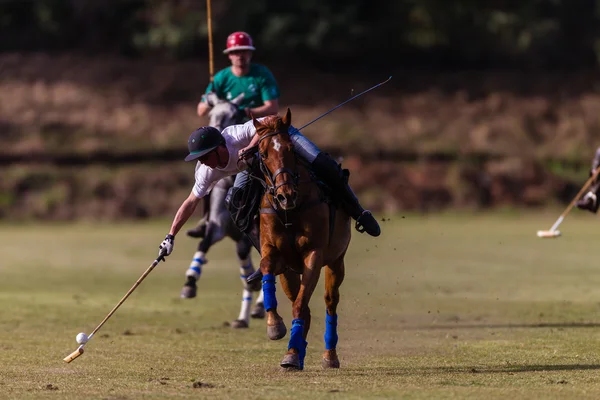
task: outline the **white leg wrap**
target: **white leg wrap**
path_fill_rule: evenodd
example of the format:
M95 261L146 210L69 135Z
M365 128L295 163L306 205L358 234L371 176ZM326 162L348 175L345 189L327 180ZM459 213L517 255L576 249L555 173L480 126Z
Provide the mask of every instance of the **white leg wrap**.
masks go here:
M263 303L264 303L264 294L262 290L261 291L260 289L259 294L256 300L256 304Z
M205 253L198 251L194 255L193 259L186 273L186 278L192 277L197 280L198 280L201 275L202 271L202 267L207 261L205 257Z
M238 319L238 320L242 320L248 323L249 321L250 313L250 309L252 298L252 293L244 288L243 293L243 298L242 300L240 313Z
M245 259L247 260L240 260L240 278L245 288L247 284L246 279L254 272L254 268L252 264L250 259Z

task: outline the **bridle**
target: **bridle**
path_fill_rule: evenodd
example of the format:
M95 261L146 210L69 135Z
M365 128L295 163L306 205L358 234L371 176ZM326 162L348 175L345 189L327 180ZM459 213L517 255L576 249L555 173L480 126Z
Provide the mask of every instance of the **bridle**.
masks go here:
M298 172L287 167L281 167L272 173L266 165L264 161L267 157L267 154L259 151L259 165L260 169L267 181L265 181L265 187L267 191L271 196L275 197L277 192L282 186L289 185L296 191L299 183L299 176ZM275 131L276 132L271 132L261 136L258 142L259 146L262 141L287 132ZM287 173L291 178L277 185L276 182L277 177L283 173ZM294 158L296 162L296 155L294 151Z
M260 182L268 196L264 197L270 206L259 209L260 214L274 214L285 228L289 228L293 225L288 219L288 210L281 210L276 195L277 190L285 185L290 185L296 192L300 184L313 181L312 174L308 181L300 181L300 175L297 171L297 167L299 163L306 166L306 163L302 157L298 157L297 153L294 151L294 156L295 164L294 168L283 167L278 169L273 173L269 170L264 161L268 155L259 151L259 146L262 141L287 132L277 131L267 133L260 137L257 145L251 148L246 150L245 154L255 154L258 149L259 156L253 159L257 161L261 176L251 171L257 169L251 165L245 157L241 157L239 161L245 162L249 170L249 178ZM296 212L315 206L322 203L322 199L320 198L307 202L297 203L293 211ZM287 173L291 178L277 185L275 183L278 176L283 173Z

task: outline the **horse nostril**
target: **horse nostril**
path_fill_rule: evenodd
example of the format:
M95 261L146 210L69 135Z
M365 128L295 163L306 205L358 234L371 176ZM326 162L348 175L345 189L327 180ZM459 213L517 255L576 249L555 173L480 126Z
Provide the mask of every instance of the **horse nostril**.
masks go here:
M282 204L286 204L286 198L285 196L281 194L277 194L276 198L279 203Z

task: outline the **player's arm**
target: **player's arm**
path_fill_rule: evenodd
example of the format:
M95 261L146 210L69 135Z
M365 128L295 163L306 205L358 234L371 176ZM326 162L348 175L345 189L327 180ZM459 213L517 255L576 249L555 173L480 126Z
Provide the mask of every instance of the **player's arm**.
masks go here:
M197 197L193 190L185 201L182 203L175 216L170 230L168 234L175 236L188 220L193 213L200 200L200 197Z
M211 92L215 92L218 96L219 94L217 86L214 81L213 81L209 83L201 100L198 104L197 107L197 115L201 117L207 115L211 108L205 98L205 95Z
M262 72L261 84L259 86L263 105L251 109L247 109L248 116L261 117L277 114L279 111L279 103L280 91L273 75L265 66Z
M260 136L256 134L256 130L254 126L250 125L251 126L247 126L247 132L250 138L249 144L243 148L239 150L238 155L239 159L246 158L251 156L253 152L249 151L258 145L260 138Z
M176 214L172 223L171 229L159 246L159 257L169 256L173 252L175 236L191 216L194 210L199 202L200 198L195 195L194 191L192 191L186 200L182 204Z
M207 115L210 109L210 107L207 102L201 101L200 101L197 106L197 115L201 117Z
M274 115L278 113L279 109L279 102L277 98L272 100L266 100L263 105L258 107L252 108L247 108L245 109L247 117L256 117L254 118L262 117L270 115Z

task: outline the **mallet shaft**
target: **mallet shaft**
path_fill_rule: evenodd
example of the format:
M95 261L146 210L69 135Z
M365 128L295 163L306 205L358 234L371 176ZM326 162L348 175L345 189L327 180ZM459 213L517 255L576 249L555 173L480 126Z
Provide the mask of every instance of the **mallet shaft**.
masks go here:
M212 28L211 5L211 0L207 0L206 4L207 12L207 24L208 34L209 56L209 70L210 80L212 83L214 76L214 66L213 47Z
M104 323L108 320L130 295L158 264L162 260L164 260L164 256L161 255L153 262L136 282L129 290L125 295L101 322L88 337L88 341L92 338L95 333L102 327ZM81 344L78 349L63 359L67 363L69 363L78 357L84 352L83 345L85 344Z
M324 117L330 113L346 104L351 101L362 95L375 89L383 85L392 79L392 76L389 76L389 78L356 95L355 95L343 102L334 107L308 123L297 129L299 130L299 131L310 125L320 119Z
M576 202L587 189L591 186L594 181L598 176L600 172L600 166L594 172L588 179L580 190L567 207L559 217L552 227L551 227L550 231L556 230L570 211Z
M92 332L88 337L91 338L103 325L116 311L139 285L150 273L163 258L159 257L152 263L142 275L129 290L117 304L102 321Z

